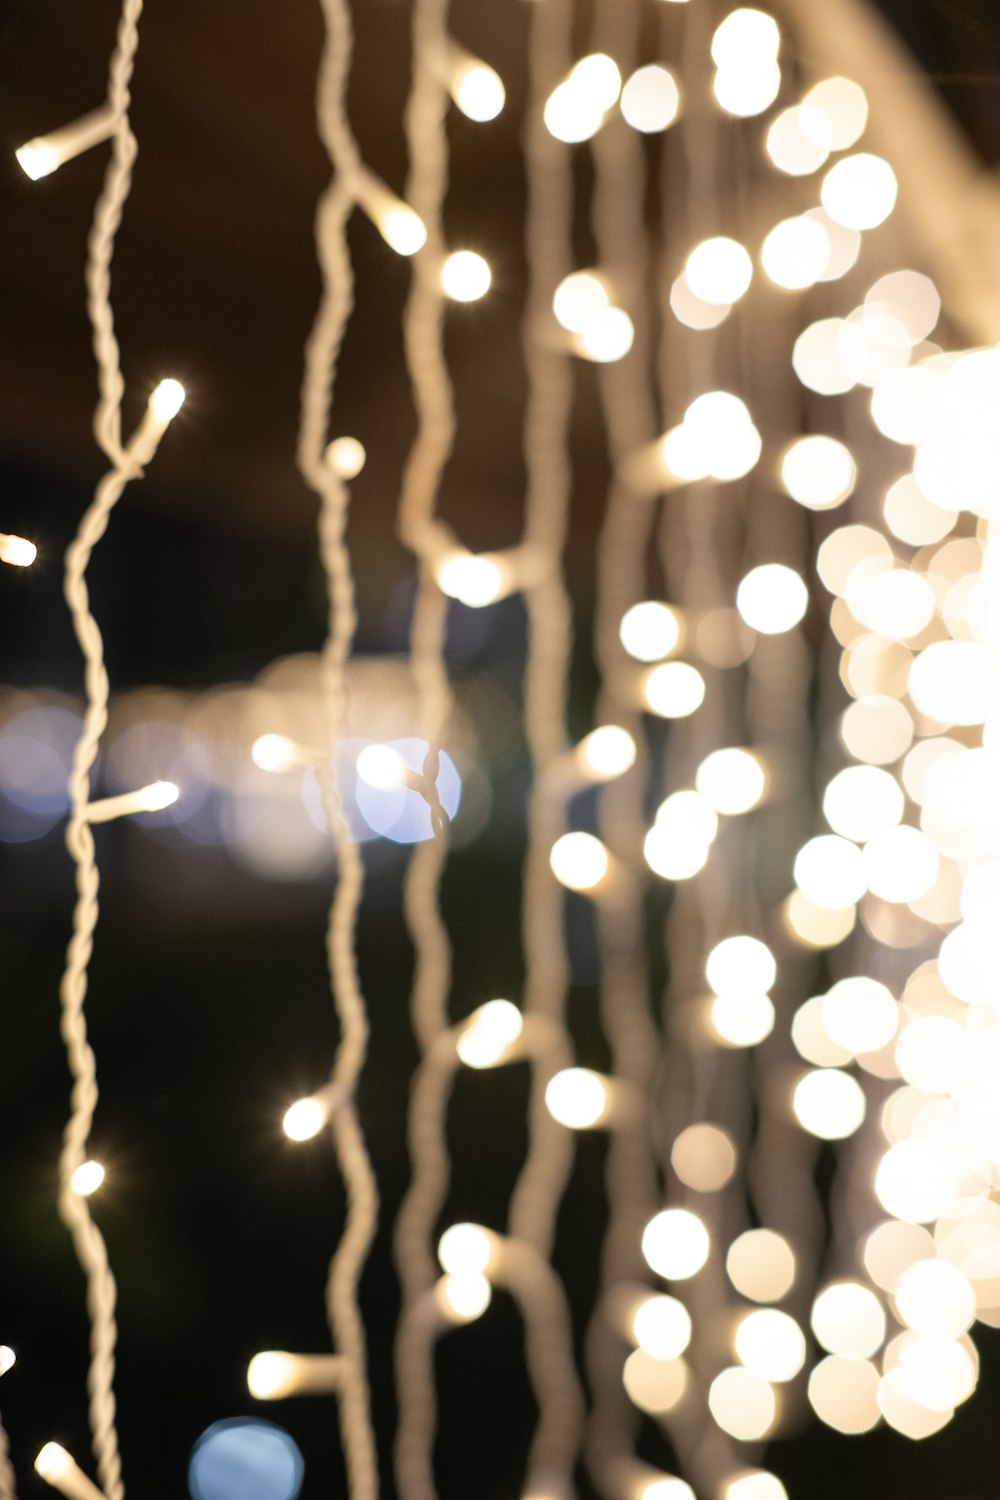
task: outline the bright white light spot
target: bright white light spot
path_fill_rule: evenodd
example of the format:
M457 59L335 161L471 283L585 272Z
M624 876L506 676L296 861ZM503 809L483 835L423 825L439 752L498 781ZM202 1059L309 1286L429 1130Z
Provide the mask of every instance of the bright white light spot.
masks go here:
M668 1280L682 1280L692 1278L706 1263L710 1250L709 1234L698 1215L682 1209L668 1209L657 1214L646 1227L642 1236L642 1252L649 1266L658 1274Z
M669 605L655 601L643 601L630 607L622 618L619 630L620 640L627 653L635 659L644 662L653 662L668 656L679 644L681 636L681 618Z
M408 767L399 752L387 745L373 744L362 749L357 755L356 766L358 776L367 785L377 790L386 791L398 788L405 784L408 774Z
M699 1122L688 1127L675 1138L671 1150L671 1164L679 1179L687 1186L699 1192L714 1192L720 1190L731 1179L736 1167L736 1152L730 1136L718 1126Z
M492 1239L488 1231L479 1225L471 1223L460 1223L452 1226L443 1233L438 1244L438 1258L444 1272L455 1275L474 1273L482 1274L487 1270L494 1252Z
M282 1124L285 1135L292 1141L301 1142L316 1137L328 1122L329 1114L326 1102L318 1097L305 1097L294 1102L284 1113Z
M802 577L794 570L782 564L763 564L751 570L740 583L736 597L737 609L746 623L761 634L780 634L793 628L804 618L809 602L808 591Z
M867 889L861 852L854 844L836 835L820 835L808 841L799 852L794 863L794 879L807 898L816 905L827 910L842 910L858 901Z
M845 1050L849 1057L840 1060L846 1061L853 1055L874 1051L888 1044L896 1034L899 1023L899 1008L892 994L885 985L867 976L852 976L836 982L821 1000L822 1028L836 1046Z
M438 585L444 593L471 608L485 607L500 598L504 591L504 576L499 566L489 558L474 556L470 554L455 554L437 565L436 576Z
M834 832L850 840L865 842L881 831L899 825L905 808L905 796L896 778L887 771L870 766L859 765L845 768L830 781L823 796L823 811Z
M81 1197L89 1196L98 1190L104 1182L106 1176L105 1169L102 1164L94 1160L88 1160L79 1165L74 1171L70 1180L70 1185L73 1192Z
M744 814L759 804L766 790L766 775L760 760L750 751L735 747L714 750L699 766L696 775L696 788L718 812L729 816Z
M169 422L180 410L184 403L186 394L183 385L175 379L164 379L156 386L149 399L149 409L155 421L164 423Z
M869 891L884 900L897 903L916 901L930 890L937 878L940 866L938 854L930 840L918 829L905 825L881 830L866 843L863 853L865 877Z
M880 157L867 153L860 153L840 160L826 175L822 183L821 196L823 206L833 219L847 228L870 231L888 218L894 208L897 194L897 182L891 167Z
M550 855L550 867L561 884L572 890L581 892L593 890L603 881L608 872L610 862L607 850L602 842L593 835L583 832L571 832L560 837L553 846Z
M324 455L327 463L342 479L351 480L361 472L366 462L366 451L363 445L358 439L348 436L344 436L334 440L328 445Z
M713 92L718 103L724 111L738 118L748 118L764 112L777 98L781 85L781 68L776 60L763 61L750 67L727 66L717 72L713 81Z
M491 1067L503 1059L508 1050L523 1032L523 1018L519 1010L509 1001L497 999L487 1002L471 1015L456 1042L456 1053L466 1066L478 1069Z
M828 265L831 252L830 240L822 224L814 218L804 214L781 221L769 232L761 247L761 263L768 277L774 284L787 290L801 290L811 286L821 279Z
M639 68L626 83L621 94L621 112L627 123L642 133L656 133L667 129L677 117L680 107L680 94L676 80L670 70L655 64Z
M842 394L852 389L856 383L855 377L842 358L841 345L843 331L852 329L843 318L829 318L811 324L799 336L794 346L792 359L793 367L799 379L808 388L826 396Z
M976 1316L976 1293L967 1276L956 1266L945 1260L926 1259L914 1263L904 1270L898 1280L894 1294L897 1310L903 1322L919 1334L934 1334L956 1339L971 1326Z
M806 1357L806 1340L799 1325L789 1314L773 1309L758 1309L745 1315L737 1326L734 1343L737 1356L746 1368L766 1380L781 1383L794 1379L804 1365Z
M780 49L781 37L777 23L769 14L755 8L741 7L728 14L714 32L711 44L711 56L718 69L740 69L776 59Z
M790 496L808 509L823 510L837 507L853 492L857 477L857 470L849 449L837 439L821 435L812 435L796 439L784 453L781 463L782 483Z
M811 1372L808 1385L809 1401L820 1420L835 1431L847 1434L859 1434L869 1431L878 1424L881 1415L877 1399L879 1376L876 1367L867 1361L830 1355L819 1362Z
M777 1477L768 1471L760 1470L747 1470L725 1482L720 1500L789 1500L786 1489Z
M793 1110L799 1122L806 1131L822 1140L840 1140L854 1134L863 1122L866 1111L865 1093L853 1077L834 1068L824 1068L806 1074L796 1086L793 1096Z
M607 1084L598 1073L583 1068L569 1068L556 1073L550 1080L545 1089L545 1104L552 1117L560 1123L571 1129L587 1129L601 1123L607 1115L609 1100Z
M719 941L709 952L706 963L706 977L711 989L718 995L752 996L768 992L776 980L777 968L773 954L766 944L750 936L739 935Z
M680 323L695 330L704 331L718 327L725 319L731 310L731 304L712 304L696 296L689 286L682 272L672 284L669 296L671 310Z
M628 314L618 307L608 307L592 315L579 336L581 352L596 363L611 363L622 359L631 349L634 339L634 326Z
M901 1140L889 1147L878 1166L875 1179L875 1193L885 1209L896 1218L916 1223L925 1223L943 1216L959 1195L960 1178L953 1156L942 1142L933 1138Z
M650 670L645 680L644 693L647 705L651 711L661 717L670 718L683 718L695 713L705 699L705 682L700 672L688 663L678 662L667 662Z
M935 1412L949 1411L967 1399L974 1391L977 1379L976 1369L968 1352L959 1341L935 1335L918 1335L904 1344L901 1350L897 1369L902 1388L913 1400Z
M685 1395L689 1382L689 1372L686 1362L681 1358L670 1360L659 1360L640 1347L634 1351L625 1362L623 1373L624 1388L632 1402L641 1410L654 1415L659 1415L674 1408Z
M811 137L807 132L801 106L794 106L780 112L771 124L766 137L766 151L775 167L791 176L803 176L811 174L824 165L829 155L830 147Z
M477 122L487 122L497 117L503 109L506 97L504 85L499 75L485 63L469 60L458 72L453 84L453 96L458 107L467 118Z
M37 546L29 540L13 534L0 534L0 561L9 565L19 567L27 567L34 563L37 556Z
M709 1019L712 1030L717 1040L734 1048L755 1047L772 1033L775 1022L775 1010L769 996L765 994L751 996L724 994L714 998L710 1006Z
M682 1355L690 1343L692 1328L691 1318L683 1304L673 1297L664 1294L650 1296L640 1303L632 1318L632 1332L638 1346L654 1358L661 1360L675 1359Z
M484 296L491 285L492 275L488 262L480 255L475 252L465 250L454 252L447 257L442 266L441 279L443 290L453 301L470 302L478 300Z
M731 1367L724 1370L713 1380L709 1389L708 1402L711 1413L718 1426L733 1437L743 1441L756 1441L766 1436L776 1417L776 1401L774 1393L767 1381L745 1368Z
M803 118L802 123L803 132L814 141L827 144L828 150L843 151L853 146L865 131L868 115L868 103L863 89L852 81L842 77L833 77L817 84L807 92L802 101Z
M553 296L553 311L557 320L568 332L580 334L592 318L608 308L610 303L607 287L601 278L592 272L581 271L570 274L560 282Z
M693 293L704 302L715 305L731 305L743 296L751 284L753 267L750 255L742 244L724 235L702 241L688 256L684 274L687 283Z
M886 1316L880 1300L871 1289L857 1282L841 1281L827 1286L814 1300L810 1320L812 1329L820 1345L830 1353L844 1357L862 1359L870 1357L881 1347L886 1335Z
M775 1302L781 1300L793 1286L796 1274L796 1262L794 1252L786 1239L775 1231L764 1229L753 1229L741 1234L730 1246L726 1260L726 1271L733 1286L742 1295L756 1302Z
M400 202L383 208L377 218L377 228L390 247L403 257L408 257L417 253L427 241L427 231L422 219L413 209Z
M271 772L283 772L292 768L296 763L298 758L296 746L292 740L286 736L278 734L267 734L257 737L251 747L251 757L255 765L260 769Z
M492 1289L487 1277L475 1272L448 1273L438 1285L439 1304L445 1315L463 1323L475 1320L489 1307L492 1296Z

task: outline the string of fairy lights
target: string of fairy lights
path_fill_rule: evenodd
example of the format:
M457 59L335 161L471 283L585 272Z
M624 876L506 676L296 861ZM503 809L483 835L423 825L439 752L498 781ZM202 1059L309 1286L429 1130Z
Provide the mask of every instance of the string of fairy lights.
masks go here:
M260 1352L246 1373L253 1398L334 1394L351 1500L381 1493L361 1276L377 1230L378 1192L355 1099L370 1030L354 944L365 874L340 775L356 609L345 523L365 447L336 430L335 369L355 297L346 226L358 206L414 271L403 331L418 428L401 481L397 526L417 573L409 664L422 760L372 742L354 756L361 783L416 791L429 812L429 834L412 852L403 899L414 953L410 1016L420 1053L408 1109L411 1178L393 1231L402 1298L396 1341L395 1486L404 1500L435 1497L436 1340L487 1315L496 1286L518 1306L538 1423L525 1464L524 1500L569 1500L584 1460L598 1493L618 1500L788 1500L761 1447L804 1408L845 1436L885 1424L914 1440L938 1433L976 1389L979 1359L971 1328L1000 1325L1000 1034L994 906L1000 891L999 350L937 344L942 298L924 272L890 269L897 176L864 141L874 103L850 77L800 78L784 62L779 21L761 9L661 0L655 59L647 61L641 0L598 0L589 55L576 57L573 0L540 0L530 8L523 149L527 182L523 530L516 546L475 555L437 512L457 422L443 335L448 307L487 295L492 271L477 250L448 251L444 231L451 107L486 126L506 105L500 76L450 35L448 0L414 0L405 200L364 164L347 113L353 26L348 0L322 0L325 37L317 84L317 127L333 172L315 215L323 294L306 349L297 462L316 498L330 618L321 664L324 739L315 746L269 731L247 748L263 771L316 774L338 864L326 938L337 1039L330 1081L286 1110L284 1132L298 1142L330 1130L348 1205L325 1287L333 1353ZM69 1500L124 1500L114 1396L116 1285L90 1202L105 1172L87 1153L98 1090L84 1007L99 909L95 825L184 798L172 781L92 801L91 775L108 724L110 686L85 580L92 556L128 483L140 478L185 398L176 380L161 381L127 442L109 274L137 150L128 114L142 0L124 0L103 106L16 153L33 180L109 141L111 157L89 240L86 286L100 390L93 431L110 465L67 553L65 595L84 664L85 713L72 767L67 838L78 890L60 1000L73 1097L60 1160L58 1204L86 1278L92 1352L87 1386L97 1485L62 1446L46 1443L35 1468ZM518 591L528 618L522 717L531 765L522 896L523 994L456 1015L441 889L451 834L441 775L455 711L444 646L449 599L480 609ZM503 1224L448 1223L448 1106L457 1076L524 1062L530 1074L527 1147ZM574 746L567 727L574 621L563 557L572 525L575 367L595 364L611 475L596 560L597 727ZM572 1175L575 1130L609 1132L597 1302L576 1325L561 1279L558 1215ZM801 807L808 738L807 561L830 600L828 640L839 649L839 684L820 695L819 812L791 857L750 896L783 802ZM575 1066L565 912L580 897L592 906L608 1071ZM750 244L732 204L733 133L757 130L768 202L799 205ZM786 396L769 400L740 333L755 301L782 299L768 361ZM836 1153L831 1244L821 1248L810 1167L819 1146ZM665 1014L658 1018L646 915L667 889ZM689 240L677 256L677 140L686 152ZM589 213L597 266L576 266L574 225ZM2 533L0 562L30 568L35 545ZM14 1500L15 1480L0 1426L0 1500ZM593 183L576 196L573 151L590 149ZM870 257L878 272L854 308L849 293ZM825 315L807 322L797 298L809 291ZM582 1332L589 1394L573 1354ZM829 983L810 997L820 954Z

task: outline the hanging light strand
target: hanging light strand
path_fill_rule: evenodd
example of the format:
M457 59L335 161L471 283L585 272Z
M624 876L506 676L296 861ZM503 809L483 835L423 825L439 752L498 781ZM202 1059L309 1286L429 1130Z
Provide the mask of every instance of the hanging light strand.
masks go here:
M16 1479L15 1473L9 1457L9 1446L8 1435L1 1419L0 1422L0 1500L17 1500Z

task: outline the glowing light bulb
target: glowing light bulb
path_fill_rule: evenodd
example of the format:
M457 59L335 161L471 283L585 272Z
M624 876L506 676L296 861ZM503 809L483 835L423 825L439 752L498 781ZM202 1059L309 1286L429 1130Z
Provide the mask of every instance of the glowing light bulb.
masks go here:
M849 449L836 439L819 434L796 439L785 452L781 461L781 480L788 494L807 509L824 510L838 506L853 492L857 477L857 470Z
M711 1383L708 1395L709 1408L717 1425L731 1436L742 1441L756 1441L766 1436L774 1422L777 1410L774 1392L768 1382L748 1369L734 1366L723 1370Z
M794 628L804 617L809 603L808 591L802 577L794 570L782 564L764 564L752 569L742 580L737 590L736 605L741 616L749 626L762 634L780 634Z
M906 1342L901 1350L897 1367L901 1386L908 1396L935 1412L949 1411L967 1399L974 1391L977 1380L976 1369L968 1352L959 1341L935 1335L919 1335Z
M560 282L553 295L553 312L559 324L569 332L581 334L591 319L611 306L607 286L599 276L591 272L573 272Z
M737 1157L735 1148L728 1133L716 1125L701 1123L689 1126L676 1137L671 1148L671 1163L677 1176L687 1186L699 1192L714 1192L720 1190L732 1177L736 1167Z
M707 1261L711 1247L707 1228L698 1216L684 1209L667 1209L657 1214L646 1227L642 1236L642 1252L651 1269L669 1281L689 1279L698 1273Z
M811 324L797 338L793 351L792 364L798 379L809 389L825 395L845 394L856 385L856 377L843 358L842 349L845 329L850 337L854 327L841 318L829 318Z
M688 663L678 662L667 662L652 669L645 679L644 694L647 705L652 712L663 718L685 718L696 712L704 700L705 692L705 682L700 672Z
M644 1482L636 1493L635 1500L696 1500L695 1493L685 1481L675 1477L665 1477Z
M179 412L186 398L186 393L182 384L176 380L168 378L161 381L154 389L149 399L149 408L155 422L166 424Z
M386 791L395 789L405 785L410 774L406 763L398 752L389 745L373 744L364 747L357 755L356 768L359 778L367 785L377 790Z
M452 1226L442 1234L438 1246L438 1258L443 1270L451 1275L462 1275L472 1273L482 1274L488 1269L495 1254L495 1244L493 1236L479 1224L461 1223Z
M820 1013L823 1030L833 1043L851 1056L876 1050L888 1044L896 1034L899 1023L899 1008L892 994L885 985L866 976L856 976L837 981L820 1001Z
M905 806L904 794L896 778L888 772L871 766L853 766L840 771L828 784L823 797L823 811L834 832L856 842L865 842L880 831L898 825L902 818Z
M66 162L110 138L116 130L119 118L117 110L109 105L105 105L70 124L44 136L34 138L16 150L15 156L24 173L34 181L49 175Z
M605 53L594 53L584 57L573 66L570 75L570 82L583 93L594 99L604 113L611 109L619 99L622 87L620 71L612 58Z
M879 1375L874 1365L867 1361L830 1354L816 1365L810 1375L808 1387L809 1401L820 1420L834 1430L847 1434L859 1434L870 1430L877 1425L881 1415L878 1400Z
M865 878L869 891L886 901L898 903L915 901L928 892L936 881L940 867L939 856L931 841L919 830L905 825L880 830L866 844L863 851Z
M781 70L777 60L763 60L749 67L727 67L719 69L713 81L713 92L718 103L725 112L738 118L749 118L766 110L776 99L781 87Z
M303 1097L290 1105L283 1116L282 1127L287 1138L297 1143L314 1138L322 1131L329 1119L329 1107L327 1102L321 1095Z
M751 284L753 269L751 258L743 245L725 235L704 240L690 252L685 268L685 279L692 292L703 301L715 305L731 305L743 296Z
M861 1359L870 1357L881 1347L886 1335L886 1316L880 1300L871 1289L857 1282L844 1281L828 1285L814 1300L810 1319L812 1330L821 1346L832 1354Z
M488 262L474 251L455 251L447 257L441 268L441 281L444 292L454 301L469 302L481 299L490 288L492 275Z
M735 1048L753 1047L763 1041L773 1030L775 1022L775 1010L772 1002L767 994L753 995L741 995L726 994L713 998L709 1012L709 1023L716 1040Z
M569 1068L556 1073L547 1084L544 1095L546 1107L554 1119L571 1129L588 1129L603 1122L607 1116L609 1104L609 1092L607 1082L598 1074L585 1068Z
M272 733L259 736L251 746L251 757L254 763L259 769L277 773L289 770L299 762L298 748L288 736Z
M868 102L863 89L852 81L842 77L833 77L817 84L808 91L801 102L803 131L813 140L827 142L829 150L842 151L853 146L864 132L868 117Z
M689 478L710 475L727 482L743 477L756 465L761 453L761 437L743 400L722 390L708 392L697 398L687 408L680 431L689 451L682 456L681 478L685 464L690 465ZM668 434L663 443L663 455L669 469L675 469L674 459L667 446L674 434Z
M577 754L592 778L601 781L613 779L624 774L635 764L637 751L634 739L628 731L616 725L603 725L587 735L577 748Z
M90 803L86 809L86 820L91 823L103 823L118 817L135 813L161 811L177 802L181 792L174 782L158 781L132 792Z
M676 1407L686 1394L690 1379L688 1367L683 1358L664 1360L657 1359L640 1347L634 1351L625 1362L622 1374L623 1384L630 1399L639 1409L653 1415L659 1415Z
M829 145L813 138L804 126L802 106L794 106L780 112L769 128L766 137L766 152L775 167L790 176L806 176L816 171L825 164L830 152Z
M773 955L767 945L753 937L740 935L722 940L709 952L706 963L706 978L711 989L718 995L751 996L765 993L771 989L777 977L777 968Z
M880 1161L875 1178L875 1193L882 1205L893 1217L915 1223L925 1223L943 1216L959 1195L960 1179L954 1158L943 1143L934 1138L905 1139L891 1145Z
M504 593L505 581L503 570L496 562L484 556L474 556L468 553L455 553L439 563L436 569L436 580L442 592L471 608L480 608L496 602Z
M506 98L504 85L498 73L484 62L467 54L457 55L449 80L450 91L457 106L466 117L476 122L487 122L495 118L502 112Z
M16 535L0 533L0 561L9 565L19 567L28 567L37 559L37 546L29 540Z
M801 215L781 221L767 235L761 248L761 265L772 283L787 290L801 290L813 285L822 278L830 259L831 243L823 225L809 215Z
M62 159L59 152L43 138L37 138L26 143L16 150L15 156L22 169L31 180L39 180L52 173L61 165Z
M359 202L386 243L401 256L408 257L417 253L427 241L427 231L424 222L416 212L376 177L366 176L360 188Z
M917 1333L957 1338L971 1326L976 1316L976 1293L968 1277L956 1266L945 1260L927 1259L914 1262L902 1272L896 1284L894 1295L897 1310L902 1321Z
M680 108L680 92L675 78L669 70L656 64L637 69L623 86L621 97L621 114L628 124L641 133L658 133L668 128L678 116Z
M719 305L708 303L696 296L689 286L683 272L672 283L669 298L670 306L674 315L684 326L698 330L708 330L719 326L725 319L731 310L731 304Z
M620 308L610 306L595 313L587 322L579 336L581 353L593 361L600 363L611 363L622 359L631 349L634 339L634 326L629 315Z
M747 1470L725 1481L720 1500L789 1500L786 1489L777 1477L768 1471L760 1470Z
M325 1393L336 1390L342 1378L345 1361L336 1355L314 1356L302 1356L280 1351L262 1351L250 1361L246 1375L248 1390L258 1400L280 1400L293 1395Z
M5 1345L0 1345L0 1377L9 1372L16 1362L16 1355L13 1349Z
M782 1383L792 1380L803 1367L806 1357L806 1340L799 1325L789 1314L773 1309L759 1309L746 1314L737 1325L734 1340L736 1354L745 1367L765 1380Z
M594 98L585 96L572 81L566 80L555 89L546 102L543 114L545 126L554 138L566 144L574 144L593 138L603 123L605 112Z
M557 880L569 889L580 892L586 892L597 888L607 876L610 866L610 860L606 847L597 837L584 832L571 832L560 837L550 850L550 866Z
M866 1111L865 1093L853 1077L834 1068L822 1068L805 1075L795 1087L792 1103L795 1115L805 1130L820 1139L829 1140L843 1139L853 1134L863 1123Z
M71 1188L74 1193L82 1197L91 1195L99 1189L105 1181L106 1174L104 1166L95 1160L88 1160L79 1165L72 1174L70 1181Z
M638 1346L654 1358L660 1360L676 1359L684 1353L691 1341L692 1323L688 1311L680 1301L666 1294L650 1296L640 1303L632 1316L632 1332Z
M766 791L766 774L760 761L751 751L733 747L720 749L710 753L698 768L696 775L696 788L718 813L733 815L744 814L759 804Z
M644 662L653 662L668 656L680 643L682 632L681 618L676 611L666 604L655 601L643 601L630 607L623 616L619 628L619 637L626 652L635 659Z
M773 1302L781 1300L793 1286L796 1274L796 1259L788 1241L775 1231L764 1229L748 1230L736 1239L729 1248L726 1260L726 1270L733 1287L744 1296L756 1302Z
M492 1067L503 1060L523 1032L524 1023L520 1010L509 1001L498 999L487 1002L476 1010L469 1018L456 1042L457 1055L465 1065L477 1069Z
M734 68L739 69L759 61L775 59L779 55L781 37L777 23L771 16L757 9L742 6L732 12L716 27L711 44L711 57L718 69Z
M875 228L886 220L894 209L897 193L897 182L891 167L880 157L867 153L859 153L840 160L825 176L821 190L822 205L833 220L847 228L863 231Z
M793 869L796 884L813 904L827 910L842 910L858 901L867 888L861 851L853 844L836 835L821 835L808 841L796 856Z
M326 462L342 479L351 480L361 473L366 461L366 450L360 441L350 436L344 436L334 440L327 446L324 456Z
M479 1318L489 1306L492 1298L492 1288L488 1279L480 1273L464 1272L449 1274L440 1279L435 1290L438 1306L450 1322L467 1323Z

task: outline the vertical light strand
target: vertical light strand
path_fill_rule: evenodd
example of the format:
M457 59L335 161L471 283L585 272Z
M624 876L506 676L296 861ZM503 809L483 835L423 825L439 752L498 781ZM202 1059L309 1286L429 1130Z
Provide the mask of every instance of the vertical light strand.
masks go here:
M141 0L124 0L109 66L108 103L118 112L111 159L95 209L86 268L87 303L98 370L99 398L94 420L95 437L114 467L102 479L65 558L64 592L85 666L85 712L69 781L70 812L65 844L75 865L76 898L70 939L60 988L61 1028L72 1079L71 1108L59 1161L58 1208L86 1277L91 1359L88 1372L89 1418L100 1483L108 1500L122 1500L124 1493L117 1433L115 1396L116 1286L103 1237L92 1217L88 1198L73 1191L72 1175L83 1162L98 1098L95 1054L88 1040L85 1010L89 965L97 923L99 878L92 830L86 819L91 773L106 724L109 689L100 630L90 610L85 576L92 550L103 534L113 508L130 478L139 472L140 455L123 450L121 439L121 404L124 390L110 300L110 271L115 239L129 191L137 145L129 123L129 86L137 48Z
M347 0L321 0L326 31L316 93L318 129L333 166L333 176L317 207L315 234L323 285L320 305L306 346L298 448L299 469L320 499L319 541L329 600L328 629L322 661L328 751L321 780L326 817L337 849L338 870L327 930L327 954L333 1000L341 1034L331 1076L342 1102L331 1114L331 1131L347 1199L346 1226L331 1261L327 1286L327 1310L334 1347L346 1362L338 1388L342 1440L350 1500L375 1500L378 1493L377 1461L367 1369L366 1343L357 1289L377 1225L378 1193L357 1112L355 1092L368 1049L368 1018L357 971L355 933L363 886L363 865L342 807L333 751L344 734L347 663L356 626L354 584L345 536L349 495L342 480L324 457L337 359L353 303L353 279L345 229L361 179L360 161L346 114L346 90L354 40Z
M601 674L597 721L626 727L639 747L643 744L642 723L635 703L631 665L619 638L619 624L626 610L645 596L646 557L658 507L654 498L636 493L620 477L622 461L653 441L657 425L649 383L649 338L646 319L635 316L636 338L627 358L600 367L600 389L613 471L596 557L597 581L595 652ZM635 1110L610 1132L606 1170L608 1221L601 1263L601 1291L587 1334L587 1367L594 1399L587 1440L588 1466L601 1493L612 1495L621 1464L630 1457L638 1421L621 1383L625 1341L608 1312L608 1295L619 1283L643 1281L648 1275L640 1248L642 1230L658 1207L659 1185L649 1136L647 1107ZM610 1046L613 1072L647 1104L659 1065L661 1041L649 1009L640 871L632 899L597 904L596 916L601 965L601 1019ZM608 121L594 139L593 225L600 262L614 279L617 301L633 314L648 295L649 239L645 219L645 168L642 142L619 117ZM646 755L640 754L634 771L601 789L598 810L602 838L623 866L633 865L644 834L643 795ZM639 19L638 5L621 0L602 0L595 18L594 51L611 54L624 74L634 65Z
M15 1473L9 1457L9 1445L8 1436L2 1420L0 1420L0 1500L17 1500L16 1479Z

